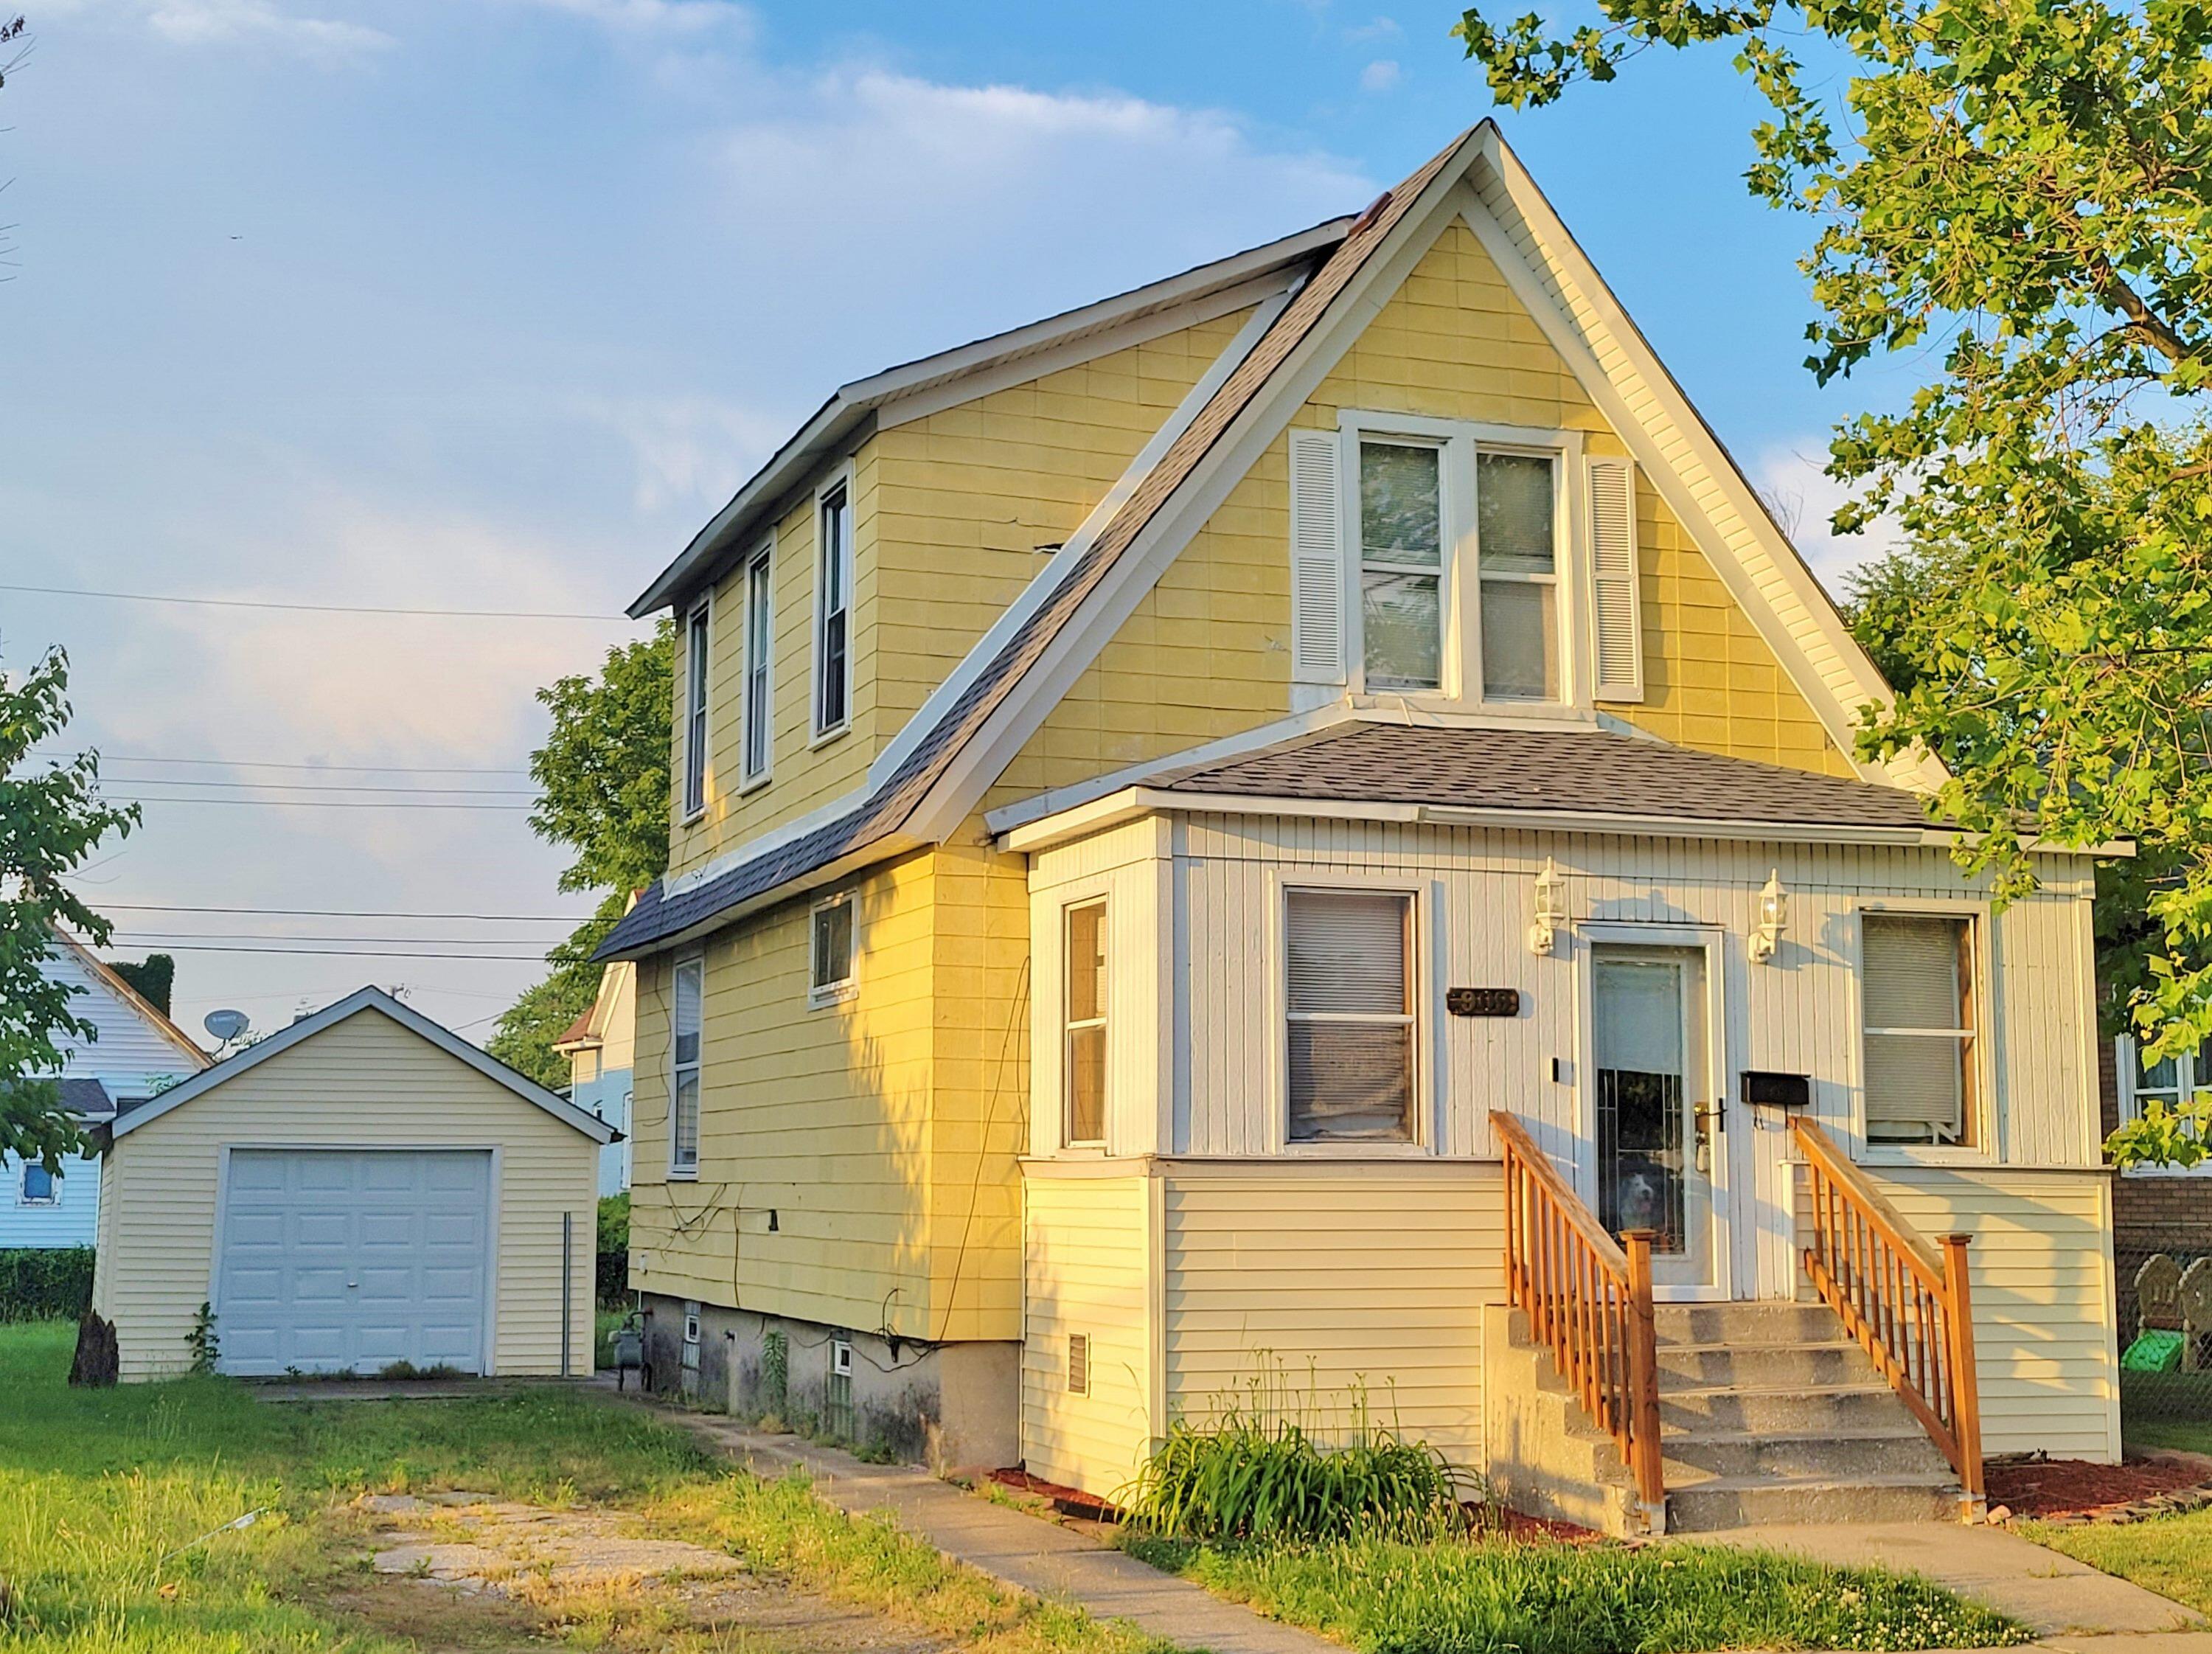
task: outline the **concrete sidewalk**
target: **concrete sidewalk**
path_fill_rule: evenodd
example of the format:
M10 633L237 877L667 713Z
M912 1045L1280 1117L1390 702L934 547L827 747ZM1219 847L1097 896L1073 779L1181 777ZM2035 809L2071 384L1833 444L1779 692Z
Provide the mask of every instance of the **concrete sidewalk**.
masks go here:
M792 1436L760 1435L723 1416L687 1412L627 1395L621 1400L652 1408L757 1474L772 1479L800 1469L812 1477L817 1495L848 1514L885 1513L903 1530L1013 1590L1078 1605L1102 1621L1121 1620L1185 1649L1215 1654L1346 1654L1344 1645L1268 1619L1138 1561L1084 1535L969 1493L915 1466L872 1464ZM611 1384L598 1388L612 1398Z
M1668 1543L1720 1543L1778 1550L1841 1566L1879 1566L1916 1573L2017 1619L2038 1633L2039 1647L2075 1654L2212 1654L2212 1633L2203 1615L2171 1600L1998 1528L1929 1523L1775 1525L1679 1536Z

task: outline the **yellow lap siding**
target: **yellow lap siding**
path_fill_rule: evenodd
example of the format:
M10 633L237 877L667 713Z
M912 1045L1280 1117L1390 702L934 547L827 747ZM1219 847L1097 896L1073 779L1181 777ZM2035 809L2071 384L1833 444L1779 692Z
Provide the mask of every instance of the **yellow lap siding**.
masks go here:
M1153 1362L1150 1329L1149 1201L1153 1180L1142 1175L1096 1177L1057 1175L1047 1167L1025 1180L1026 1273L1021 1389L1022 1444L1025 1466L1042 1479L1110 1498L1134 1475L1149 1447ZM1068 1390L1069 1338L1078 1333L1090 1338L1090 1390L1083 1396Z
M2011 1169L1884 1168L1874 1171L1881 1191L1921 1235L1932 1238L1949 1232L1968 1233L1984 1452L1990 1456L2044 1450L2055 1456L2116 1461L2121 1450L2107 1179L2100 1170L2062 1174Z
M1482 1464L1482 1307L1501 1293L1502 1183L1495 1164L1333 1164L1318 1158L1288 1166L1176 1167L1167 1174L1164 1204L1164 1338L1167 1403L1171 1416L1203 1418L1230 1401L1249 1406L1255 1380L1309 1406L1325 1434L1349 1426L1355 1392L1364 1389L1370 1417L1472 1469Z
M181 1371L190 1364L185 1338L210 1292L223 1146L496 1148L492 1346L494 1370L508 1375L557 1375L561 1366L562 1214L574 1224L568 1346L574 1371L589 1376L592 1332L592 1262L596 1211L597 1143L482 1073L374 1011L363 1011L239 1074L122 1137L108 1155L96 1294L118 1332L123 1378L132 1381Z

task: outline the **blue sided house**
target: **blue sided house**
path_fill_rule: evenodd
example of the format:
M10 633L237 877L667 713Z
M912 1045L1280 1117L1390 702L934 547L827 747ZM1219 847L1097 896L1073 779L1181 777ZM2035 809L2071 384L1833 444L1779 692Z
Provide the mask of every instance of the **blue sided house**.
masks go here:
M601 1149L598 1190L601 1197L622 1193L630 1187L630 1123L635 1017L635 965L618 962L605 968L595 1001L555 1043L555 1049L568 1059L572 1069L568 1100L597 1116L623 1135Z
M65 1061L58 1077L64 1101L89 1126L111 1122L115 1114L210 1066L210 1055L81 942L57 928L55 947L41 967L45 976L74 988L71 1010L97 1030L94 1040L65 1043ZM95 1244L100 1183L97 1162L89 1157L68 1163L58 1175L40 1165L0 1155L0 1248L65 1248Z

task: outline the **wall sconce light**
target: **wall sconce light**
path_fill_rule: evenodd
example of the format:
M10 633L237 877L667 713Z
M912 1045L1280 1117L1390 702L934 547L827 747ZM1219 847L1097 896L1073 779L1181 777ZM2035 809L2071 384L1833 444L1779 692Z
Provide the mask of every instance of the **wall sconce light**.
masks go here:
M1771 962L1787 926L1790 897L1778 881L1778 869L1772 870L1760 893L1759 915L1748 939L1748 958L1753 964Z
M1565 882L1557 870L1553 859L1548 855L1534 882L1533 920L1527 936L1531 952L1540 955L1550 955L1554 950L1557 930L1567 921Z

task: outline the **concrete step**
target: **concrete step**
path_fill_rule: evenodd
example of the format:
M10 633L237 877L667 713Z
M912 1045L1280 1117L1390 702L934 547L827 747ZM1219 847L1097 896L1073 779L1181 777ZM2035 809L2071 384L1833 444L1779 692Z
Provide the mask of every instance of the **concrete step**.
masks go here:
M1661 1390L1713 1388L1810 1389L1881 1383L1870 1361L1856 1343L1838 1337L1815 1342L1662 1344L1656 1352Z
M1702 1532L1769 1523L1873 1523L1955 1520L1959 1510L1957 1485L1915 1475L1887 1475L1845 1481L1826 1477L1717 1476L1701 1481L1669 1481L1668 1491L1668 1527L1672 1532Z
M1894 1424L1903 1415L1901 1404L1887 1383L1876 1383L1771 1387L1719 1385L1665 1389L1661 1396L1662 1428L1668 1433L1735 1430L1784 1435L1827 1431L1852 1432Z
M1831 1341L1845 1336L1839 1322L1824 1303L1761 1301L1656 1305L1655 1330L1659 1343L1689 1345L1784 1344Z
M1776 1435L1753 1432L1712 1431L1692 1434L1662 1432L1664 1469L1668 1486L1692 1485L1706 1478L1844 1481L1856 1483L1890 1477L1909 1477L1938 1484L1951 1477L1949 1468L1917 1422L1906 1420L1902 1428L1897 1423L1848 1432L1838 1429L1817 1435Z

